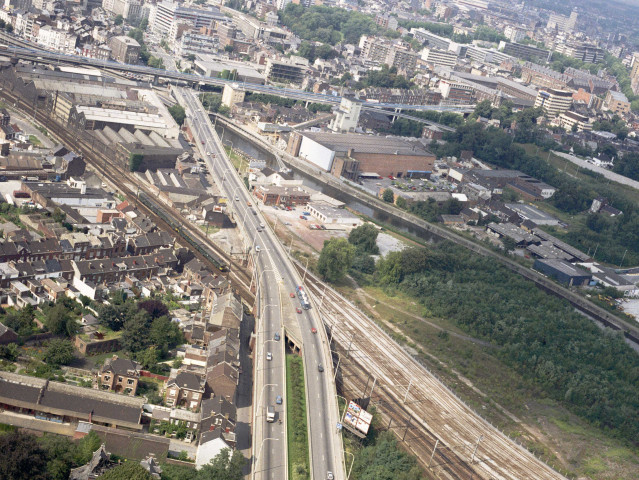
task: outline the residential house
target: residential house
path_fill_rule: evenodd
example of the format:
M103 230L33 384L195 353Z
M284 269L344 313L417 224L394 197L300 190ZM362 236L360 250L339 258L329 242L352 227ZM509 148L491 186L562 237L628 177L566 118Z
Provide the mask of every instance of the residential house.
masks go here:
M191 372L186 371L182 371L173 378L170 378L166 383L166 403L168 406L181 407L185 407L196 412L200 407L205 390L203 382L199 376Z
M106 360L104 364L99 370L98 379L99 387L104 390L114 391L118 393L124 393L133 396L136 394L140 373L137 364L131 360L119 358L116 354L111 358Z

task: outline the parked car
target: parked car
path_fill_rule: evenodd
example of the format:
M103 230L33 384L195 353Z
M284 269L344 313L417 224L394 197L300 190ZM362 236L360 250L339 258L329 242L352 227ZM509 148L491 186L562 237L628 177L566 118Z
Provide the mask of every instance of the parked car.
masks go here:
M318 370L319 372L323 372L324 370L324 368L322 364L319 364L318 366Z

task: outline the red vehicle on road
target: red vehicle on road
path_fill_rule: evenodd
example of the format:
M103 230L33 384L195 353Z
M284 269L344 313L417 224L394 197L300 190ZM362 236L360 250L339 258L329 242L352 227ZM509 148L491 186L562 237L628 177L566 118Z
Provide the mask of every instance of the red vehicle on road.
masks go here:
M312 327L311 330L312 333L315 334L317 333L317 329L314 327Z
M298 307L297 309L296 307L296 311L299 315L300 314L302 313L302 309Z

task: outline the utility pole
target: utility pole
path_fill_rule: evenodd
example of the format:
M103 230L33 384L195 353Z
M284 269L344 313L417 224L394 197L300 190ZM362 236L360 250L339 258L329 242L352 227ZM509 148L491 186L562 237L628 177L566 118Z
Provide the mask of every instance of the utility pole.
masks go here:
M412 380L413 379L409 380L409 385L407 387L403 402L404 403L406 403L407 395L408 397L409 390L412 384Z
M478 448L479 444L483 437L483 435L479 435L481 436L479 437L476 444L471 458L470 461L471 465L474 461L475 455Z
M437 447L438 447L439 439L437 439L430 458L428 466L430 469Z

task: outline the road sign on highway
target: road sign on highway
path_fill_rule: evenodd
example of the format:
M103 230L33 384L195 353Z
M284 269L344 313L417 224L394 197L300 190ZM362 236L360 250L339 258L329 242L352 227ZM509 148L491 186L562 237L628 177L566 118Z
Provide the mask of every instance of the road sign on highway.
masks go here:
M337 429L340 430L342 429L342 424L339 422L337 422Z

